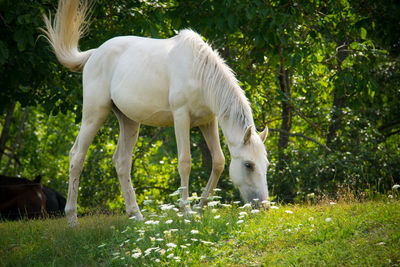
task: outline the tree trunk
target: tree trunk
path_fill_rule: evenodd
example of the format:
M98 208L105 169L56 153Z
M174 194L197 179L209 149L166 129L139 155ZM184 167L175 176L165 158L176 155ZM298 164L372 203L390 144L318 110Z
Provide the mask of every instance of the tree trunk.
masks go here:
M341 128L343 112L343 108L345 107L346 101L346 95L342 94L344 95L339 96L339 95L336 88L333 93L334 97L331 112L331 122L329 126L328 131L326 142L327 146L331 149L332 149L337 146L337 142L334 142L335 139L337 135L337 131Z
M283 95L282 104L282 123L280 128L282 131L280 132L278 146L279 156L278 169L282 171L284 167L291 158L283 152L287 148L289 141L289 133L291 129L292 123L291 93L289 83L289 74L287 70L282 65L279 77L279 82L281 90Z
M334 97L331 110L331 122L329 126L326 141L327 146L331 149L338 146L338 141L333 142L337 136L337 132L341 127L342 122L343 110L346 104L347 95L346 90L346 86L343 81L343 83L336 84L336 85L333 91L333 97ZM349 53L348 49L346 44L342 44L337 50L338 68L338 75L342 70L341 65L344 60L348 57ZM342 90L339 90L339 86L343 86ZM344 93L338 93L342 91Z
M286 202L292 202L295 196L295 189L294 191L295 182L289 174L284 171L285 166L290 165L290 155L286 154L285 150L288 146L289 142L289 138L292 125L292 119L293 113L291 99L290 81L289 73L285 66L285 61L281 53L281 65L279 75L279 84L282 95L282 122L279 133L278 150L278 160L277 169L280 175L281 175L279 185L277 185L276 190L280 198Z
M1 160L5 150L6 144L7 141L9 137L9 133L12 121L13 121L14 117L14 110L16 103L14 100L9 106L7 110L7 112L3 126L3 127L0 139L0 163L1 165Z

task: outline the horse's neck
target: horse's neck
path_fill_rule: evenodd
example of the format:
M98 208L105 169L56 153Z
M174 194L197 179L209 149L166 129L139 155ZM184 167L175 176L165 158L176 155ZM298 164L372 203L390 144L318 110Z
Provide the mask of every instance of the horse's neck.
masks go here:
M229 147L235 146L242 142L244 134L246 129L241 125L230 120L226 118L219 118L219 124Z

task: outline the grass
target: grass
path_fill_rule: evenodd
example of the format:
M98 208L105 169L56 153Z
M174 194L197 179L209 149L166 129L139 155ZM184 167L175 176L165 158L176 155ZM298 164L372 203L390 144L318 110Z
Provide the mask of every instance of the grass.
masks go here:
M131 220L122 215L108 215L96 214L80 218L80 227L71 229L67 227L65 218L57 219L5 222L0 223L0 266L138 266L142 265L155 266L165 265L172 266L323 266L400 266L400 201L396 200L379 201L326 203L311 205L280 206L266 211L253 210L249 207L239 207L235 204L227 208L217 202L203 211L186 218L172 205L165 205L158 207L153 203L146 209L154 211L144 212L145 220L141 222Z

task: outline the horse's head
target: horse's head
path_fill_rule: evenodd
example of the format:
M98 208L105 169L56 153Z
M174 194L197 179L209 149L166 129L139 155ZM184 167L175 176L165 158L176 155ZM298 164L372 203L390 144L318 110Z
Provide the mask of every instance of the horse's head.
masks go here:
M247 202L253 202L267 200L269 196L266 176L267 168L269 164L264 143L268 133L268 129L267 126L262 133L257 134L253 126L249 126L246 131L241 141L235 146L230 149L231 155L231 161L229 169L229 173L233 183L239 188L242 198Z

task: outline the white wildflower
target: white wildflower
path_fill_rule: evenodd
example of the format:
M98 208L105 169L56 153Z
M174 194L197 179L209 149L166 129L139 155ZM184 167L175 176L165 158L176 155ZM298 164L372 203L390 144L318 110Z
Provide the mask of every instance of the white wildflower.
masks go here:
M99 244L98 248L101 248L107 245L104 243L100 245Z
M253 214L260 212L258 209L255 209L250 212Z
M190 233L193 234L197 234L200 232L197 230L191 230Z
M161 206L160 204L160 209L164 211L167 210L169 210L175 207L174 205L170 204L162 204Z
M153 200L149 199L147 199L143 201L143 205L146 205L144 206L148 205L147 206L153 203Z
M233 206L229 204L222 204L222 206L228 208Z
M315 197L315 193L309 193L308 195L307 193L307 198L311 199Z
M251 204L249 203L244 204L242 207L238 207L242 209L246 208L251 207Z
M184 222L187 223L191 223L191 221L187 219L184 219Z
M327 222L331 222L332 220L333 219L329 217L324 220Z
M167 258L173 258L174 256L174 254L172 253L168 255Z
M393 185L392 189L395 190L395 189L399 189L400 187L400 185L398 184L394 184L396 185Z
M240 212L239 214L240 216L244 216L247 215L247 212Z
M168 196L172 196L170 197L175 196L176 196L180 194L179 188L178 190L177 190Z
M332 205L336 205L336 203L335 202L331 202L328 204Z
M173 223L173 220L169 219L171 220L168 220L164 223L169 224Z
M237 224L240 224L244 222L244 220L241 220L237 221Z
M276 206L272 206L269 208L274 209L278 209L280 208Z
M210 201L210 203L209 201L207 205L210 207L213 207L219 204L221 202L219 201Z
M166 246L171 248L175 248L177 245L174 243L167 243Z
M218 219L222 216L219 215L217 215L213 217L215 218L213 219Z
M293 211L289 210L285 210L285 213L292 214L293 214Z
M128 239L124 241L120 246L121 248L123 246L131 240Z

